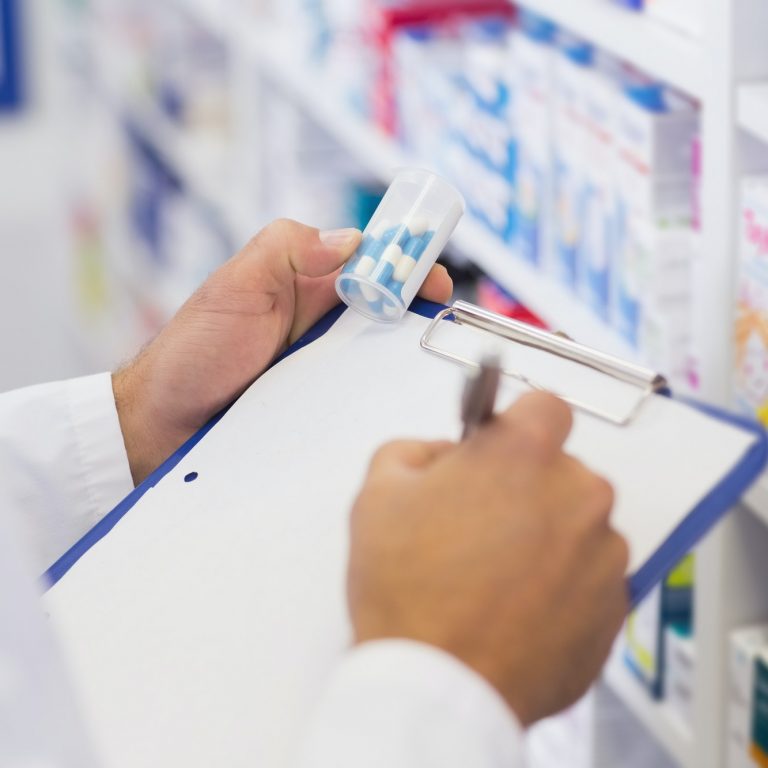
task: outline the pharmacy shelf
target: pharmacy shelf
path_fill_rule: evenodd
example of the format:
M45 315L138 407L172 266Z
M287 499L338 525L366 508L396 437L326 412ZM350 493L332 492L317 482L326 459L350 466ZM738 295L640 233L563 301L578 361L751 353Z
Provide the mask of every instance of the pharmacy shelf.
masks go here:
M745 496L743 501L752 512L768 526L768 475L764 475L749 491Z
M681 720L669 707L665 702L652 699L648 692L631 673L622 659L622 647L619 641L603 673L603 680L623 702L626 706L680 766L694 766L694 746L693 735Z
M214 213L235 246L243 245L264 223L259 221L238 201L233 193L233 183L224 163L223 154L225 150L220 143L190 136L186 131L164 115L159 109L137 104L124 104L120 107L113 97L110 101L118 118L123 121L156 151L165 164L175 173L186 192Z
M334 88L319 75L311 76L305 63L285 55L292 47L285 45L286 36L280 30L256 35L242 24L240 30L259 69L278 86L284 94L289 94L322 127L371 173L385 183L391 181L395 168L420 164L417 158L410 157L391 139L345 105L340 96L334 97ZM563 331L580 342L626 359L637 360L637 352L568 289L517 257L510 247L475 220L465 217L451 240L452 247L464 255L541 317L551 327Z
M223 163L222 158L224 150L220 143L197 139L164 115L160 110L151 107L128 104L116 107L121 112L126 123L152 146L179 176L181 181L192 194L209 203L226 199L227 185L222 178Z
M233 18L233 8L225 2L218 0L176 0L177 4L191 15L202 26L215 35L224 36Z
M768 83L752 83L740 86L737 95L737 119L740 126L761 140L768 142Z
M704 46L698 41L684 35L644 14L635 13L602 0L522 0L519 4L548 18L594 44L632 64L653 77L659 78L701 101L706 91L704 79Z
M587 345L625 359L640 362L637 351L624 341L614 329L595 315L572 291L516 256L509 246L493 235L480 223L467 217L460 225L452 240L453 245L497 282L508 289L524 304L532 310L554 330L562 331L572 338Z
M509 0L514 4L525 7L546 17L637 67L653 77L659 78L698 99L702 99L706 91L704 79L704 49L700 41L685 35L641 13L635 13L602 0ZM232 8L227 14L227 7L218 0L177 0L213 31L223 32L227 26L239 26L238 12ZM255 25L246 19L245 27L252 32Z

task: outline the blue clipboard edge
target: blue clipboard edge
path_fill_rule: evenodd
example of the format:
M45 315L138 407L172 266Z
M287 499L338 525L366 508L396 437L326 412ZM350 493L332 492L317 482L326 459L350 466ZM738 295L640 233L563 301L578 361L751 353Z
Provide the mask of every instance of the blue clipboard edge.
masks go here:
M0 113L15 110L20 107L23 100L22 64L21 60L22 52L22 40L21 5L20 0L0 0L0 72L4 73L0 80Z
M762 472L768 462L768 434L757 422L681 397L681 401L705 414L739 427L755 435L755 443L731 472L694 508L641 568L629 577L628 584L631 607L635 607L682 557L739 501L744 492ZM138 501L177 465L208 433L222 418L228 408L216 416L185 443L43 574L44 584L50 587L61 579L90 548L107 535ZM347 307L339 305L326 314L317 324L273 362L273 366L300 349L310 344L327 332L342 315ZM418 298L409 310L429 319L446 307Z
M632 609L660 582L671 568L682 559L741 498L746 490L763 472L768 462L768 434L760 424L748 418L734 415L712 406L681 397L675 399L705 414L724 422L729 423L753 434L757 439L734 469L719 482L693 509L640 569L629 578L630 602Z

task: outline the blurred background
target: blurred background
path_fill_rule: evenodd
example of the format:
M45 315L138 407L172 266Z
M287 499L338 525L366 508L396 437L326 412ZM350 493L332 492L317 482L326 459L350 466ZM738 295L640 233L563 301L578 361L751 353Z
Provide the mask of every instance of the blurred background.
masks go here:
M0 390L113 368L153 337L197 286L273 217L290 216L319 227L364 226L398 166L424 166L445 175L464 194L468 211L443 258L455 278L456 294L501 313L568 333L581 342L653 367L669 376L674 388L768 420L768 55L764 42L768 11L764 0L520 0L353 0L0 0ZM765 616L765 560L746 563L742 541L767 543L755 517L745 512L676 569L632 617L601 685L570 712L533 730L528 741L532 767L713 766L752 766L752 723L754 659L768 647L768 624L757 641L730 631ZM748 500L758 517L768 520L768 484Z
M412 164L430 167L451 179L467 198L469 217L445 258L457 280L457 293L531 322L565 325L583 341L648 360L678 379L695 381L690 345L689 298L696 182L693 155L698 129L697 104L661 81L540 17L517 9L506 0L453 0L437 3L360 0L284 0L280 1L2 0L5 96L0 108L0 247L0 340L3 350L0 389L112 367L150 338L203 279L272 217L290 216L320 227L365 225L395 167ZM652 172L664 180L663 200L634 189L633 166L651 159L630 157L623 190L616 127L624 109L639 131L661 110L674 114L675 144ZM672 241L674 250L654 277L645 254L650 242L661 250ZM654 306L640 306L646 281L664 284L668 276L675 285L655 291Z

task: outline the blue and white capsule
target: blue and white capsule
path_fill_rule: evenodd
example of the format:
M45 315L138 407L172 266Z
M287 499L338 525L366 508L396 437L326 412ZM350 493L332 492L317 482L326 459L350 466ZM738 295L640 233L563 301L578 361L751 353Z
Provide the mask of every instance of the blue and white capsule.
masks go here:
M343 301L367 317L384 322L394 322L402 317L461 217L465 208L462 198L447 182L430 172L419 170L404 170L399 173L387 192L365 231L363 239L356 253L344 268L336 281L337 292Z

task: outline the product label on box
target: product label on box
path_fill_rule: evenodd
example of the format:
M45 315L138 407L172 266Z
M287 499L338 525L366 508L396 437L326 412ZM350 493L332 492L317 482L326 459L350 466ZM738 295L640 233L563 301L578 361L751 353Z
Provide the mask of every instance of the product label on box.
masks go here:
M751 415L757 415L763 423L768 424L768 179L745 181L742 194L740 265L737 300L737 313L735 333L736 359L735 392L737 406L742 411Z
M586 203L584 157L586 142L586 92L587 70L562 54L558 57L555 69L555 90L554 139L555 170L554 207L557 254L556 270L560 278L567 284L574 286L584 271L578 261Z
M617 186L626 206L654 221L669 219L689 222L692 217L691 195L692 179L692 147L698 124L697 114L691 110L674 113L657 114L641 107L627 97L619 97L616 140L617 152Z
M735 630L730 637L728 703L727 762L728 768L752 768L755 764L750 755L752 739L752 728L755 679L755 660L768 640L768 626L763 625Z
M752 741L750 749L750 754L758 766L768 768L768 665L759 657L755 663L755 675L753 695L752 730Z
M615 95L615 89L604 75L596 70L585 72L584 84L585 118L583 198L583 227L578 259L583 266L583 275L585 279L582 290L592 308L603 317L607 319L611 302L610 295L611 275L615 272L613 263L615 220L614 167L615 163L612 106Z
M544 174L541 167L530 162L530 158L521 153L518 180L518 247L520 254L525 260L535 264L540 263L543 237L543 216L542 211L544 188Z
M541 263L545 223L547 219L551 192L547 187L547 180L551 178L552 119L551 115L553 48L533 41L519 33L515 38L515 61L517 68L517 87L516 96L520 118L518 122L518 150L519 154L518 181L518 207L519 217L518 246L523 258L533 263Z

